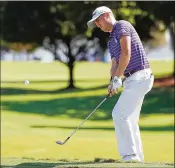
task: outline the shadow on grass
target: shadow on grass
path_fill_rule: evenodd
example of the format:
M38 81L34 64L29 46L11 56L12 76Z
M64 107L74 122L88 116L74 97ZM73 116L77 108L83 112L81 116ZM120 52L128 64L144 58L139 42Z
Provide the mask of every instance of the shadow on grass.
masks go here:
M57 162L55 161L54 163L42 162L41 161L35 162L29 162L23 163L16 165L12 166L8 166L2 165L2 168L10 168L8 167L15 168L32 168L30 167L39 168L59 168L61 166L66 166L67 168L71 167L72 168L79 168L79 165L85 165L83 166L87 165L89 166L93 164L94 166L94 164L98 165L96 164L107 163L116 163L120 162L118 160L110 159L95 158L94 161L69 161L66 159L57 160L59 161ZM32 160L36 160L34 159L32 158Z
M54 90L43 90L27 89L27 86L26 89L24 89L19 87L17 88L13 87L3 88L2 86L1 91L1 95L13 95L30 94L56 94L60 93L64 94L72 92L81 92L91 90L96 90L100 89L107 88L107 85L101 85L103 86L87 88L86 89L78 88L68 89L66 88ZM52 83L67 83L68 85L68 81L66 80L37 80L39 81L32 80L34 81L30 81L30 83L34 84L38 84L37 83L41 85L41 84ZM102 82L106 81L106 77L105 79L87 79L79 80L81 79L76 80L76 82L80 82L91 83L95 82L96 83L101 81ZM1 81L1 84L22 84L20 85L24 86L24 81ZM166 78L167 77L162 78L162 76L160 79L158 78L155 79L155 84L157 80L158 81L161 82L162 80L166 80ZM171 78L171 76L168 76L167 78Z
M67 160L60 162L61 160L57 162L53 163L49 163L45 161L46 162L41 161L35 162L31 162L21 163L17 165L12 166L8 166L2 165L2 168L38 168L57 168L61 167L72 168L89 167L109 167L112 165L116 167L152 167L168 167L166 166L172 167L175 165L172 163L136 163L132 162L124 163L120 162L122 161L111 159L95 158L94 161L67 161Z
M2 88L1 91L1 95L20 95L25 94L23 95L30 94L57 94L61 93L62 94L66 94L71 92L72 93L87 91L97 90L105 88L107 88L107 85L101 85L103 86L88 88L83 89L81 88L65 89L66 88L55 90L38 90L30 89L16 88L10 87L6 88Z
M62 165L66 165L69 167L66 168L70 167L67 165L73 165L75 167L70 166L73 168L77 168L76 167L78 168L78 165L83 164L91 164L88 162L82 162L78 163L74 162L66 163L61 163L57 162L59 163L55 163L39 162L30 162L28 163L23 163L16 165L12 166L8 166L2 165L1 168L60 168L58 167Z
M91 90L96 90L100 89L107 88L107 85L102 85L98 87L84 88L86 89L78 88L79 87L75 88L69 89L66 88L54 90L43 90L27 89L27 86L26 89L18 87L18 88L11 87L5 88L2 87L1 90L1 95L11 95L32 94L57 94L61 93L61 94L73 92L73 93L77 92L81 92ZM44 83L68 83L68 81L66 80L42 80L44 81L38 80L40 81L30 81L30 83L37 83L41 85L42 83L46 84ZM90 83L103 81L102 82L106 81L106 79L86 79L82 80L76 80L76 82L83 82ZM24 81L2 81L1 84L9 84L9 83L13 84L17 83L18 84L22 84L20 85L24 86Z
M13 167L14 168L32 168L30 167L37 168L59 168L61 166L67 166L67 168L79 168L78 164L79 165L86 164L95 164L92 162L93 163L89 162L78 162L80 163L75 162L71 162L67 163L69 162L63 163L58 163L60 162L56 163L50 163L38 162L34 162L32 163L22 163Z
M143 131L157 131L155 132L160 131L174 131L174 126L172 125L169 125L165 126L140 126L140 130ZM44 129L48 128L65 129L69 129L73 130L78 127L65 127L57 125L34 125L30 127L33 128L44 128ZM107 131L114 130L114 127L87 127L83 126L79 129L84 130L105 130Z
M34 84L38 83L40 84L43 83L68 83L68 80L61 79L59 80L30 80L30 83L36 83ZM77 79L76 82L93 82L91 83L96 82L105 81L108 79L104 78L105 79L99 78L101 79ZM19 84L24 84L24 80L20 80L16 81L1 81L2 84L16 84L14 83Z
M27 113L40 114L50 116L65 116L71 118L76 118L83 119L87 117L104 98L106 95L102 96L94 96L80 97L58 98L49 100L31 101L3 101L1 102L2 108L2 110L15 111L13 112ZM149 92L146 96L143 104L141 113L141 117L144 117L144 115L155 113L159 114L163 113L167 114L168 113L174 113L174 88L153 88L151 92ZM111 119L111 112L120 94L118 94L111 98L110 98L103 104L99 108L90 118L90 120L106 120ZM75 92L79 92L76 89ZM99 88L95 88L93 89L97 89Z

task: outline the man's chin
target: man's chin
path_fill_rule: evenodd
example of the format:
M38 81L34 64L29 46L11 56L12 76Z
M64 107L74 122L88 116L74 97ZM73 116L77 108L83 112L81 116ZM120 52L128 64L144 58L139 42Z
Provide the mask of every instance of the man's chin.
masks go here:
M109 32L109 30L105 29L100 29L104 32Z

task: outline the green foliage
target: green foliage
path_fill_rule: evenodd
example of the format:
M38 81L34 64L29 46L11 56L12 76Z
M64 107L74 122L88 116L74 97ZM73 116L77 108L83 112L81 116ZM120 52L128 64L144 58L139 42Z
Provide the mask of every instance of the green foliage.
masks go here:
M167 2L167 1L162 2L160 1L152 2L146 1L148 2L137 2L138 5L141 9L146 11L154 16L155 20L160 20L164 22L165 24L165 25L169 26L169 24L173 21L174 13L174 4L173 0L171 3L171 1Z
M98 37L100 40L100 44L102 48L106 49L109 33L104 33L96 29L91 31L87 26L87 21L91 18L92 12L96 7L104 5L109 7L112 9L118 20L123 19L130 21L135 27L139 35L142 40L147 40L151 38L150 31L151 27L155 25L155 20L160 18L167 24L169 24L171 20L170 17L172 13L172 4L167 2L156 2L154 5L153 2L130 2L124 1L120 2L110 1L106 2L96 1L78 1L80 2L72 1L48 1L40 2L28 1L14 2L10 1L5 3L0 3L1 7L1 22L3 23L2 28L3 28L1 38L8 42L24 42L36 43L40 46L47 35L51 40L51 42L54 46L56 39L62 39L69 49L68 55L69 61L67 65L70 71L70 83L69 87L74 88L74 81L73 72L75 59L71 51L70 43L75 37L80 35L85 37L90 38ZM86 47L86 44L83 44L79 49L77 54L84 51ZM164 12L163 13L160 9L158 13L159 8L163 8ZM169 9L170 6L170 12L166 13Z
M145 16L147 14L146 12L141 10L141 9L137 7L137 3L135 2L131 2L123 1L120 3L120 7L116 10L115 11L116 18L117 18L129 21L130 22L135 26L136 22L135 24L135 18L138 14L141 18L141 16Z
M44 1L41 6L41 2L11 2L1 3L1 11L2 15L1 20L3 20L3 28L4 39L8 41L30 41L40 42L45 36L49 36L53 39L58 38L64 38L65 36L69 36L73 37L78 34L83 34L89 36L91 36L91 34L87 27L86 23L90 19L92 12L96 7L100 6L105 5L111 8L116 16L117 19L125 19L129 21L137 27L138 24L137 21L142 18L148 17L147 21L145 20L143 25L147 25L143 31L145 34L149 34L149 30L152 25L145 22L155 21L156 19L160 19L164 21L167 25L170 23L173 12L173 6L171 2L126 2L128 1L117 2L83 1L85 2L79 1L80 2L70 1L69 2L63 1L61 2L57 1L53 1L49 2ZM95 31L92 35L99 35ZM138 26L138 31L142 30ZM164 12L161 11L164 10Z

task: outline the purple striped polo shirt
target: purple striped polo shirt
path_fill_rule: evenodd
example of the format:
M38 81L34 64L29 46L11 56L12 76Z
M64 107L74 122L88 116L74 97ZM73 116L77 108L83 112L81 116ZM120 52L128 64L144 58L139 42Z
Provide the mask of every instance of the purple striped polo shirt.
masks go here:
M142 66L149 66L149 63L144 49L141 41L135 29L129 22L124 20L119 20L121 21L118 21L114 24L112 32L110 34L108 45L108 49L111 56L111 60L114 56L116 59L118 63L121 53L120 39L122 35L130 36L131 38L131 56L130 61L128 65L125 70L124 74L125 74L133 70L138 69Z

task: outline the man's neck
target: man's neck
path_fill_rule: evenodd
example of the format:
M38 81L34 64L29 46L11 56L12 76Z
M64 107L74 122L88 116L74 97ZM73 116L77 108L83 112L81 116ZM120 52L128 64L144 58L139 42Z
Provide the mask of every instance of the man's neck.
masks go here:
M113 17L111 21L112 22L111 29L109 32L112 32L114 25L116 22L116 21Z

